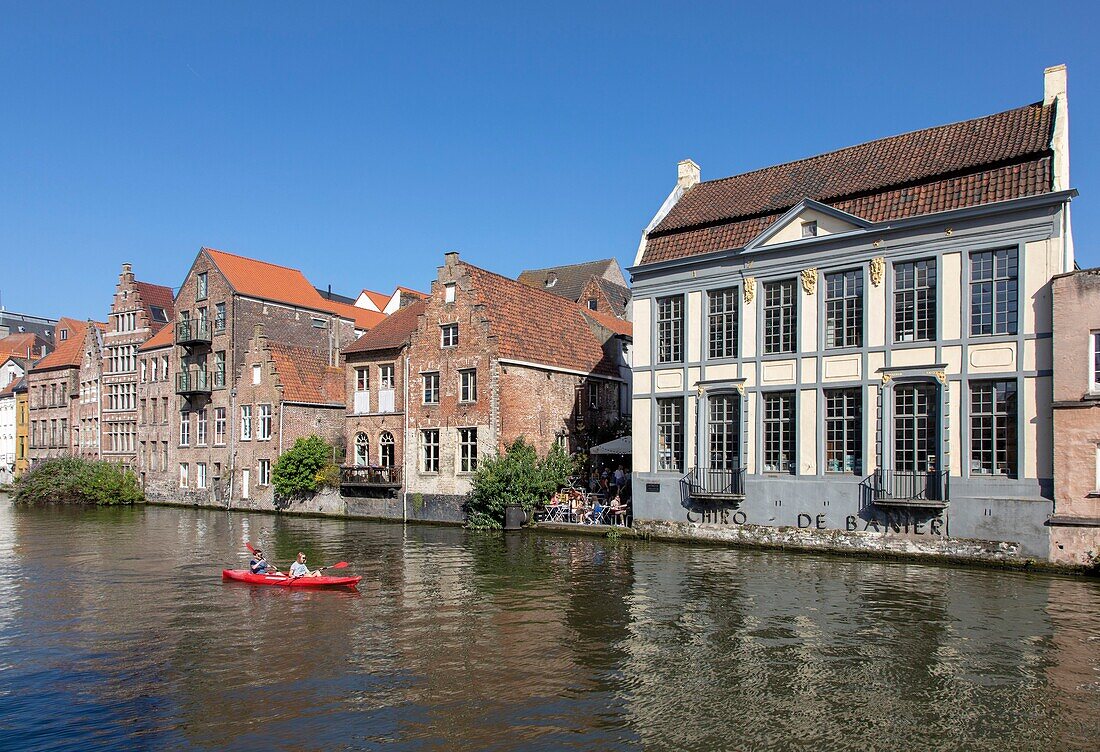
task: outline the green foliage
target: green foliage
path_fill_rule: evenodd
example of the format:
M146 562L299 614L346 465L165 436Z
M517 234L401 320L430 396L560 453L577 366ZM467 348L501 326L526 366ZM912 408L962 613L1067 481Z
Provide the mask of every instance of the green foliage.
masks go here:
M144 501L144 496L136 477L132 472L120 465L104 461L93 461L72 457L42 461L16 481L13 489L15 503L34 504L55 502L81 504L113 505L138 503Z
M535 506L548 500L577 470L577 462L558 446L554 446L545 458L539 458L535 448L520 437L507 448L504 454L481 459L467 503L468 523L470 527L488 529L500 528L503 523L505 505L520 504L525 510L532 510Z
M339 484L339 470L333 463L334 450L332 446L316 435L304 438L299 438L292 448L282 454L277 460L272 473L272 480L276 495L284 499L317 493L322 487Z

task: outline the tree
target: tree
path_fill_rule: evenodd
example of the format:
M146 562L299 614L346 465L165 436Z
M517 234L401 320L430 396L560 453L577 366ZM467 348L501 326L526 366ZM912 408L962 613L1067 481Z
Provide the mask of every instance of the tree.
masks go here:
M501 454L483 459L479 465L467 503L467 517L470 528L499 529L503 523L505 507L509 504L519 504L526 510L531 510L538 504L543 503L565 484L576 469L576 461L556 444L544 458L540 459L534 447L519 437Z
M14 502L27 504L50 503L54 502L103 505L130 504L144 501L144 496L135 474L119 464L103 461L91 461L75 457L66 457L41 461L14 483Z
M332 484L335 477L337 483L339 476L333 462L334 448L318 436L313 435L308 437L298 439L292 448L282 454L277 460L272 473L272 481L276 494L283 499L315 493L323 487Z

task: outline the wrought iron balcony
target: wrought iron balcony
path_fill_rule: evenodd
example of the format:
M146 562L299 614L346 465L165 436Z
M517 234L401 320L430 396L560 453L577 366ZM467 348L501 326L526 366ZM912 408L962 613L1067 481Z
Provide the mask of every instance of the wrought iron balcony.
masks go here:
M949 487L949 475L947 471L938 472L902 471L878 469L861 483L870 495L871 502L877 505L928 508L943 508L947 506L950 498Z
M341 488L382 487L397 487L401 486L400 468L394 467L346 466L341 468Z
M740 500L745 497L745 468L734 467L725 469L705 468L692 468L681 480L681 489L685 498L700 501L731 501Z
M181 371L176 374L176 392L178 395L187 396L199 394L209 394L211 391L211 380L206 370L195 370Z
M190 319L177 322L175 331L176 337L176 344L186 346L198 345L211 343L211 326L209 321L201 319Z

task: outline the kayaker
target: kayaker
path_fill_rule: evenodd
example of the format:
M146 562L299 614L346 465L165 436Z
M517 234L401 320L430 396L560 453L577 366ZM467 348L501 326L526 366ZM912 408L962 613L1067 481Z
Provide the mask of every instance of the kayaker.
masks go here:
M290 566L290 575L292 578L307 577L318 577L322 574L320 570L314 571L310 571L306 565L306 556L303 552L299 552L296 561Z
M260 575L269 574L278 574L278 569L267 562L263 555L262 550L256 549L250 562L249 568L252 573Z

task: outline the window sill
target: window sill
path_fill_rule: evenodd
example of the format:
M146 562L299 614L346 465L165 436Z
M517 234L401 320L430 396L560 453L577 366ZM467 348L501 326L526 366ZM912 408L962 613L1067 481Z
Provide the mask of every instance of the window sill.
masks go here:
M1085 494L1085 498L1100 498L1100 490L1096 491L1091 491Z

